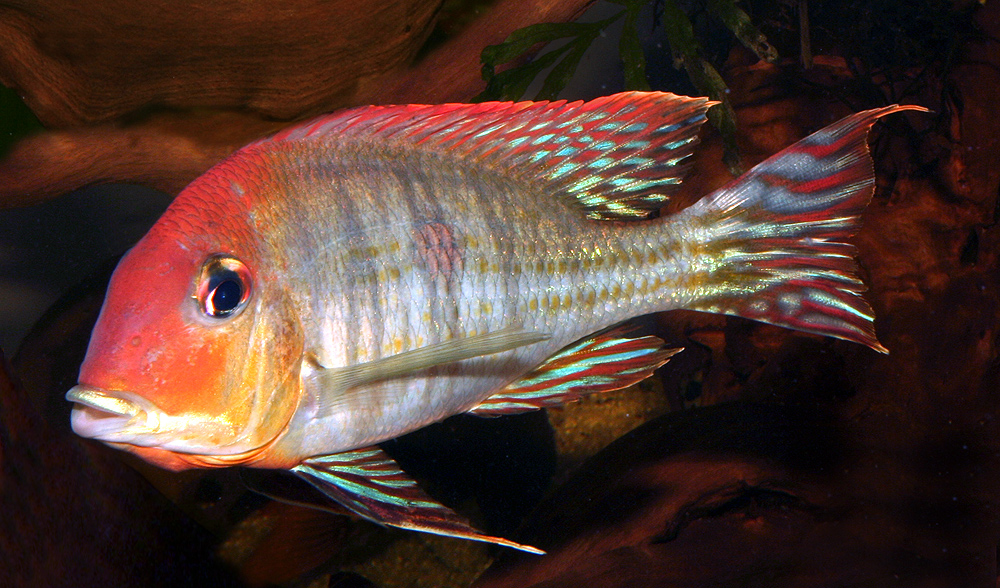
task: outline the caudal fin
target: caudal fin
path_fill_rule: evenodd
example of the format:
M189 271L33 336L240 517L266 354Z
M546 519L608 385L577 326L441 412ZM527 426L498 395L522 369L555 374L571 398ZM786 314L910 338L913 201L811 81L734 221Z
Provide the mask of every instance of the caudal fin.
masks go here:
M846 241L860 227L860 216L874 192L874 172L867 144L868 131L878 118L902 110L927 110L917 106L890 106L853 114L809 136L759 164L730 185L710 195L684 211L689 216L699 243L697 252L710 261L699 289L702 293L689 308L739 316L790 328L859 342L881 352L887 352L875 336L872 310L861 294L866 288L858 276L854 246Z

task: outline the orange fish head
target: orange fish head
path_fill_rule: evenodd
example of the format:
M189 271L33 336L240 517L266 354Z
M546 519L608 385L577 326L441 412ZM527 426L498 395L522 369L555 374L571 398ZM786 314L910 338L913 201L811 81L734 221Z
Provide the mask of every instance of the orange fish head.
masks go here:
M172 232L154 229L121 260L114 273L80 373L79 383L66 394L73 403L72 427L80 435L114 444L168 469L253 463L284 432L299 401L303 338L299 322L284 287L249 254L238 252L214 239L187 239Z

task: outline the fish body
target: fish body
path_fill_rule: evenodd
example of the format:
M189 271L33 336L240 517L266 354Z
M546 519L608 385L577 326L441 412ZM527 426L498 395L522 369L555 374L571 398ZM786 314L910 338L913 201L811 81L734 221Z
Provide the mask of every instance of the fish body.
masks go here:
M803 140L675 216L646 219L680 183L710 101L658 93L625 93L585 103L494 103L479 105L366 107L332 115L245 147L187 187L116 269L76 387L66 395L74 403L73 426L78 433L114 444L170 469L239 465L292 470L353 512L381 523L532 549L482 534L424 494L375 445L460 412L493 415L531 410L640 381L672 355L656 337L632 337L618 324L640 314L682 308L733 314L855 341L880 350L848 242L874 189L866 133L877 117L908 107L892 107L860 113Z

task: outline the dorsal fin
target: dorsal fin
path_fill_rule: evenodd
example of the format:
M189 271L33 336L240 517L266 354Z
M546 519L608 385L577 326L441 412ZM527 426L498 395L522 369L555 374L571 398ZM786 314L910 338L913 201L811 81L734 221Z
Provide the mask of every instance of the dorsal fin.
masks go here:
M707 109L715 103L705 98L692 98L657 92L627 92L584 102L496 102L472 104L373 106L348 109L281 132L253 145L260 146L278 142L326 139L339 142L364 141L448 153L533 181L543 182L547 191L569 195L594 219L623 219L644 218L663 205L671 193L675 191L689 167L685 160L692 152Z

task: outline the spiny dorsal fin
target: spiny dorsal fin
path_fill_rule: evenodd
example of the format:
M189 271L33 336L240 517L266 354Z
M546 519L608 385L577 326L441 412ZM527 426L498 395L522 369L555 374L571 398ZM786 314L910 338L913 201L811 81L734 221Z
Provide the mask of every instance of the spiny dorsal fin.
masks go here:
M549 192L568 195L593 219L625 219L644 218L663 205L679 185L689 166L684 160L692 153L706 110L715 103L705 98L692 98L657 92L626 92L585 102L497 102L470 104L371 106L345 110L284 131L253 145L264 146L280 142L318 140L393 143L404 147L450 153L530 180L543 182Z

